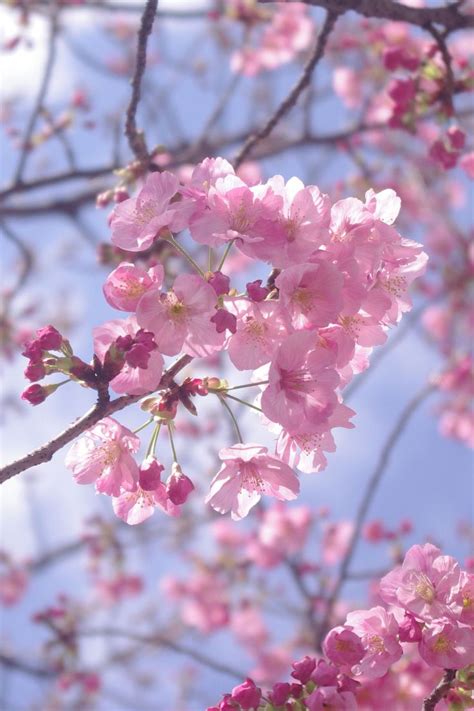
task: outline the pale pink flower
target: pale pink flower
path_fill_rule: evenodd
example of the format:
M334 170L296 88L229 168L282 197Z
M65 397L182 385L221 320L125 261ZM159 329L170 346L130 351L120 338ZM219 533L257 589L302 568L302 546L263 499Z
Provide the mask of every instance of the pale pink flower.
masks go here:
M240 249L246 254L271 263L278 268L303 262L329 240L329 225L330 213L328 196L321 193L316 186L306 186L296 177L291 178L286 184L282 176L274 176L266 184L273 194L279 197L280 203L273 216L273 222L267 231L262 231L262 240L239 245Z
M461 575L460 589L458 594L462 607L462 611L459 619L461 622L474 628L474 575L463 571Z
M342 100L348 108L356 108L360 103L362 96L362 84L360 72L348 66L339 66L334 69L332 80L334 91Z
M161 473L164 468L153 456L143 461L139 471L138 482L131 491L125 490L113 499L113 509L115 514L129 525L138 525L154 514L156 507L160 508L169 515L178 516L181 509L170 500L165 485L161 480Z
M328 420L338 402L334 391L340 381L334 366L335 357L332 351L317 345L318 338L316 333L307 331L293 334L287 338L279 348L271 363L268 376L269 384L262 393L261 406L265 415L271 420L294 432L311 432Z
M440 549L428 543L422 546L418 545L412 546L406 554L402 565L389 572L380 582L380 595L385 602L401 607L423 620L429 621L450 618L459 614L462 608L456 595L459 589L461 572L458 564L453 557L442 555Z
M87 484L95 482L96 491L113 496L119 496L122 488L128 491L133 490L136 486L138 478L138 467L132 455L137 452L140 446L140 439L128 429L112 418L106 417L81 435L76 441L66 455L65 465L73 471L74 478L78 484Z
M259 539L264 546L271 547L278 551L283 555L291 555L300 551L305 545L312 523L312 517L311 510L305 506L290 508L284 506L279 502L265 511L258 530Z
M267 448L254 444L236 444L231 447L220 450L219 455L224 464L211 482L210 490L205 500L218 512L225 513L230 510L233 519L238 520L246 516L252 507L256 505L260 499L262 494L273 496L281 500L288 500L295 499L299 491L299 483L298 479L292 470L278 458L268 454Z
M110 386L116 393L138 395L149 393L158 387L164 369L164 360L158 349L154 347L149 354L147 361L147 367L134 367L125 361L118 375L110 381ZM131 316L126 319L118 319L109 321L93 329L94 351L103 363L108 350L117 338L129 336L134 337L140 329L135 318Z
M143 591L143 581L141 577L135 575L131 575L124 572L118 572L114 577L106 579L100 579L96 581L95 586L96 590L100 597L102 602L107 605L116 603L126 598L138 595Z
M148 289L154 286L158 288L162 286L164 277L164 270L162 265L157 265L146 270L131 263L123 262L114 270L109 274L104 284L103 289L106 300L114 308L124 311L135 311L137 307L139 300Z
M198 243L214 246L233 240L238 239L239 243L256 240L260 242L263 238L262 234L269 232L282 201L267 185L259 185L249 188L241 179L234 175L228 175L223 178L219 178L214 185L210 187L205 208L197 211L191 220L190 227L191 235Z
M158 289L151 289L141 298L137 310L137 318L139 325L153 332L160 352L169 355L175 355L182 350L191 356L204 357L220 349L224 341L224 334L219 334L211 320L215 313L217 297L213 288L198 275L179 274L172 287L167 293L160 293Z
M252 604L244 604L232 612L230 623L230 628L234 634L239 643L248 647L250 651L256 648L260 648L268 642L269 634L264 622L261 610Z
M471 663L474 658L474 632L473 627L455 623L441 623L424 627L422 638L419 644L419 652L424 661L431 666L453 669L460 669Z
M333 565L343 558L348 549L352 537L354 526L351 521L339 521L324 524L322 542L321 541L323 561L329 565Z
M238 370L254 369L270 361L279 345L287 334L287 330L284 323L282 310L278 302L273 300L256 303L242 298L225 300L226 308L237 317L237 328L235 333L228 338L227 347L230 359Z
M26 568L16 564L11 560L7 554L0 552L0 563L2 563L2 569L0 573L0 603L7 607L14 605L21 600L28 586L29 580L29 576Z
M387 671L403 654L403 650L397 639L398 629L398 624L394 616L383 608L379 606L368 610L358 610L348 614L345 625L360 638L366 653L361 661L352 667L352 673L356 676L364 676L367 680L383 676Z
M474 151L464 154L459 161L459 164L464 171L470 179L474 180Z
M282 270L275 282L278 289L281 303L287 310L291 320L291 324L295 330L311 329L328 325L332 322L336 321L343 305L342 296L342 289L343 277L339 270L331 264L326 262L321 262L317 264L308 264L293 266Z
M301 471L307 473L323 471L328 463L324 452L334 452L336 448L333 436L330 430L334 427L354 428L354 425L348 420L355 415L354 411L339 402L327 422L309 432L293 432L281 429L276 446L276 454L292 468L297 468Z
M179 178L165 170L164 172L155 172L148 176L143 187L135 198L130 198L120 203L115 207L110 220L112 242L117 246L128 251L142 251L148 249L161 230L168 230L172 232L177 232L185 228L188 224L190 216L194 208L194 204L191 200L183 199L175 199L179 190Z

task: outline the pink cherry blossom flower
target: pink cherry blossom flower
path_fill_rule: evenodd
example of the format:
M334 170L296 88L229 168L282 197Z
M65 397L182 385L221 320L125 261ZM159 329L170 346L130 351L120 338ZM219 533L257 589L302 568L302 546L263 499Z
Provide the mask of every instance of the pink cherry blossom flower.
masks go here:
M194 207L193 201L186 199L176 199L179 189L179 179L171 173L165 172L155 172L148 176L143 187L135 198L130 198L120 203L115 207L110 220L112 242L117 246L128 251L142 251L149 248L160 231L165 229L174 232L180 231L186 227Z
M124 490L112 500L113 508L115 515L130 525L137 525L152 516L157 508L161 508L164 512L171 516L180 516L180 508L171 501L168 495L165 484L161 480L161 473L164 468L154 457L150 457L141 464L139 472L138 483L132 490Z
M254 369L270 361L278 346L287 334L280 305L274 301L266 301L258 303L252 302L245 299L240 298L226 300L225 304L229 311L235 314L237 319L237 325L235 333L229 339L226 346L233 365L240 370Z
M277 267L283 267L304 262L307 258L318 250L320 246L327 243L329 239L328 229L330 216L328 196L322 194L316 186L306 186L296 177L291 178L286 184L281 176L274 176L266 184L273 194L279 197L280 203L270 225L270 230L262 231L262 240L239 245L240 249L248 255L270 262Z
M362 676L367 679L371 679L383 676L387 671L403 654L403 650L397 639L398 629L398 624L394 616L383 608L379 606L366 610L358 610L348 614L345 625L360 638L365 651L363 659L352 667L352 673L356 676Z
M148 393L156 389L163 373L164 361L162 356L156 347L151 346L151 353L147 348L145 353L146 367L139 367L144 364L137 360L136 368L134 361L130 358L126 359L118 375L110 381L111 388L117 393L121 394L125 393L136 395ZM93 329L94 345L94 351L103 363L109 347L116 342L117 338L130 336L134 338L140 329L134 316L126 319L120 319L109 321Z
M0 550L0 563L1 567L0 574L0 603L5 606L9 607L18 603L22 598L28 586L29 580L29 576L27 568L14 562L9 555Z
M428 665L452 669L460 669L471 663L474 657L474 629L470 626L450 622L431 625L424 628L419 646L419 651L421 656Z
M114 270L110 273L105 282L103 289L105 298L110 305L115 308L124 311L135 311L137 307L139 300L148 289L154 286L161 287L163 283L164 275L164 270L162 265L157 265L146 270L131 263L123 262Z
M243 711L249 711L252 709L256 709L259 705L262 694L261 689L255 685L252 679L247 678L243 683L233 688L231 695L232 699L237 702Z
M323 711L326 709L339 709L347 711L357 711L358 705L355 696L350 691L341 691L336 687L321 687L314 690L305 700L306 708L310 711Z
M354 526L351 521L341 521L337 522L328 522L324 524L322 542L323 561L329 565L333 565L343 558L346 553L352 537Z
M137 322L144 328L153 332L160 352L169 355L174 355L182 351L196 357L204 357L220 349L224 341L224 335L218 333L211 319L214 315L217 298L214 289L203 279L196 275L180 274L175 280L172 290L162 294L156 289L149 290L140 300L137 310Z
M305 506L290 508L284 506L278 502L264 512L263 518L258 530L258 537L264 546L272 547L282 555L291 555L301 550L305 545L312 523L312 517L311 510Z
M365 650L359 637L349 629L345 627L340 626L332 629L325 638L323 645L324 652L328 659L336 665L340 667L351 667L359 662L365 654Z
M81 435L76 441L66 455L65 465L73 471L74 478L78 484L87 484L95 482L96 491L112 496L119 496L122 488L131 492L136 486L138 478L138 467L132 455L138 451L140 444L139 438L112 418L106 417Z
M262 393L261 406L264 413L269 419L292 431L311 432L328 419L337 404L335 389L339 382L339 377L334 367L334 355L330 350L317 345L317 334L310 332L298 332L288 337L279 348L269 368L269 384Z
M281 204L281 198L275 195L268 185L259 185L249 188L241 179L234 175L228 175L224 178L219 178L209 190L205 209L197 212L193 217L190 224L191 235L198 243L214 246L236 239L244 242L256 240L262 241L262 234L269 231L274 220L274 216Z
M453 557L442 555L440 549L428 543L422 546L418 545L412 546L406 554L402 565L396 568L381 579L380 584L380 595L385 602L401 607L423 620L430 621L455 617L461 612L461 605L456 595L459 589L461 572L458 564Z
M251 508L257 504L263 494L276 497L281 500L288 500L295 499L299 491L299 482L293 471L279 459L269 454L267 448L254 444L236 444L231 447L220 450L219 455L224 464L211 482L210 490L205 500L218 512L225 513L230 510L233 519L238 520L246 516Z
M461 575L460 587L458 595L462 606L462 611L459 619L461 622L474 628L474 575L463 571Z
M175 462L172 463L172 472L166 484L166 489L169 499L173 504L178 505L185 503L189 495L195 488L190 478L183 473L180 466Z
M308 329L324 326L337 320L338 315L343 306L342 295L342 289L343 277L339 270L328 262L321 262L317 264L307 264L294 266L283 270L276 279L275 284L279 290L281 304L288 310L293 328L297 330Z

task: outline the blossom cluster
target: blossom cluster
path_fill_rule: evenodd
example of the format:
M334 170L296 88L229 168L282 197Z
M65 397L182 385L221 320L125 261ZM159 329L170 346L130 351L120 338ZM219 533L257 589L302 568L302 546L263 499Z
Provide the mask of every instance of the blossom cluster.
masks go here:
M274 455L258 443L244 443L237 427L239 442L219 452L222 465L212 482L206 500L221 514L230 510L234 519L242 519L264 494L286 501L297 497L300 485L294 467L304 472L319 471L326 466L326 452L334 451L333 428L351 428L353 412L343 402L343 389L355 375L368 367L372 348L385 342L389 328L396 325L411 306L408 285L424 271L427 258L419 244L401 236L393 226L401 205L394 190L367 191L364 202L354 197L332 203L316 186L306 186L296 177L286 182L281 175L250 185L236 175L228 161L217 157L198 164L184 183L168 171L150 174L136 196L117 203L110 218L113 245L139 255L157 242L165 242L186 258L194 272L169 276L160 264L146 268L130 262L121 263L107 278L103 291L109 305L129 315L94 328L95 361L89 366L67 352L68 359L45 359L53 373L56 369L99 389L104 383L118 394L147 395L159 389L167 356L181 355L211 360L224 351L237 371L251 371L249 383L235 387L260 389L254 404L236 397L228 383L212 377L174 382L160 394L141 403L156 424L145 463L139 468L133 456L140 448L140 438L108 416L75 442L66 460L78 483L95 483L97 491L113 496L116 514L133 524L149 516L157 505L174 516L194 487L178 466L175 450L172 476L165 487L159 478L164 466L154 456L160 427L167 428L172 448L178 404L197 415L194 397L216 396L236 423L230 407L235 400L261 413L261 420L277 438ZM257 267L267 265L271 276L250 282L242 289L232 283L224 265L231 249L237 250ZM210 260L207 272L197 263L203 247ZM28 345L24 355L43 353L41 345ZM186 245L187 238L193 247L192 255ZM55 346L65 349L61 338Z
M324 659L307 656L292 665L291 682L278 682L268 691L261 690L250 677L223 697L222 701L207 711L252 711L258 709L269 711L282 708L294 708L319 711L325 708L352 709L377 709L381 698L391 698L383 684L390 685L389 669L398 669L402 657L411 655L411 646L417 644L419 654L426 666L442 673L443 669L464 670L474 659L474 580L473 575L461 570L456 560L444 554L430 543L421 546L416 545L409 549L402 563L382 578L379 584L379 594L385 606L380 605L368 610L358 610L348 613L345 624L331 629L323 643ZM470 708L472 699L472 681L462 682L468 675L459 671L448 700L459 705L451 708ZM376 694L373 687L378 684Z

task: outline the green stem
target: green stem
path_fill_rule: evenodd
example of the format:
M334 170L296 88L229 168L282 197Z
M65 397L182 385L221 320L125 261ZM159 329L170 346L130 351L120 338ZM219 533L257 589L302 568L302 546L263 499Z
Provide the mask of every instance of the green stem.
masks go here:
M155 456L156 445L162 424L160 421L155 427L154 431L151 438L146 454L146 458Z
M260 381L252 383L245 384L234 386L227 388L227 392L233 390L247 388L262 385L268 384L270 382L267 380L263 380L265 381Z
M222 268L228 255L230 250L233 245L235 240L232 240L227 244L221 259L217 268L216 271L220 271Z
M171 236L167 239L177 251L184 257L188 260L188 261L201 276L205 279L205 275L203 271L184 247L183 247Z
M209 245L208 252L208 271L211 272L212 272L213 254L212 246L211 248Z
M241 444L243 444L243 439L236 419L231 409L222 396L218 395L220 401L225 408L229 414L232 420L238 439Z
M139 432L144 429L154 421L154 418L152 417L147 421L137 428L132 431L135 433L135 434Z
M226 394L225 397L227 397L246 406L255 410L260 413L262 413L262 411L259 407L240 399L234 396Z
M177 455L176 451L173 437L172 432L172 428L173 426L171 422L168 425L168 431L169 439L173 457L173 461L177 463Z

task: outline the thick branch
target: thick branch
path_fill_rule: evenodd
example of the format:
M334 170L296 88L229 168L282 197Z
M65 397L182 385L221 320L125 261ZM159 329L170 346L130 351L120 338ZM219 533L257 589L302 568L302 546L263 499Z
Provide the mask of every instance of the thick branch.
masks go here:
M390 0L285 0L289 2L301 2L305 4L323 8L329 11L335 11L341 14L351 10L367 18L376 18L403 22L428 29L433 24L442 26L447 34L455 31L474 27L474 16L468 16L462 12L463 2L453 2L440 7L413 7ZM259 0L261 4L266 4L273 0Z
M132 150L138 160L148 161L149 157L148 151L143 133L138 131L136 123L136 114L140 99L142 79L145 71L148 39L152 31L154 20L157 10L158 0L147 0L139 29L135 70L131 83L132 87L132 96L126 113L125 134Z
M394 449L414 413L418 408L433 391L435 386L430 383L422 388L410 401L405 407L388 437L381 451L378 462L367 484L365 494L359 506L355 520L354 528L347 551L340 565L338 576L332 591L328 598L325 613L321 623L316 647L319 647L331 621L331 615L342 588L349 575L349 570L360 536L365 518L368 510L389 463Z
M14 476L26 470L51 460L55 453L103 418L113 414L142 399L145 395L125 395L111 401L106 398L99 397L95 405L84 415L49 442L23 457L0 469L0 485ZM161 390L167 387L178 373L191 362L192 357L184 354L163 376L156 390Z
M433 711L438 703L440 701L446 696L452 686L456 676L456 670L446 669L445 673L440 681L431 694L423 701L422 711Z
M27 661L10 656L6 653L0 652L0 665L14 671L20 672L27 675L39 678L47 678L55 676L57 672L48 668L36 666Z
M249 136L249 137L234 159L234 165L236 169L240 166L255 146L258 143L269 135L282 118L296 103L299 97L303 91L310 83L313 72L324 53L329 36L334 26L339 15L338 11L329 10L313 51L303 70L299 79L268 121L259 131Z

